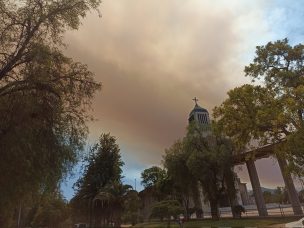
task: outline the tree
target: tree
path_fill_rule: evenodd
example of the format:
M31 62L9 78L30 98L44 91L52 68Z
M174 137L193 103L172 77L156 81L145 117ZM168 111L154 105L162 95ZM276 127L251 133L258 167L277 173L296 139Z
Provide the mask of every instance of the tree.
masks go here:
M250 65L245 67L245 74L254 80L259 80L261 85L244 85L228 92L228 98L218 107L214 108L214 115L222 127L223 131L235 141L240 151L254 139L261 145L267 144L280 143L276 148L275 152L277 157L289 160L289 168L295 173L301 175L303 171L304 157L303 132L304 78L303 74L304 70L304 46L300 44L293 46L289 45L287 39L282 39L275 42L270 42L264 46L258 46L256 50L256 55L253 61Z
M161 201L153 205L152 210L151 217L154 218L160 218L162 222L164 218L166 218L168 222L166 227L170 227L171 217L177 218L177 216L183 212L183 209L178 201L174 200L163 200L165 201Z
M277 128L272 129L272 120L282 112L281 108L277 103L276 105L274 99L274 94L269 92L267 89L259 86L246 85L240 86L228 92L228 99L223 102L220 107L215 107L214 111L214 115L218 120L218 124L222 131L233 140L237 150L237 152L242 150L252 139L261 139L261 144L272 143L268 140L279 140L278 135L279 137L283 129ZM272 137L264 137L266 130L268 136ZM280 125L279 121L277 124Z
M140 206L141 208L142 203L137 191L133 190L132 190L128 192L125 198L124 205L124 213L122 218L125 223L129 222L130 223L134 226L137 223L142 219L139 214Z
M33 209L37 210L36 211L34 216L33 219L29 225L29 226L38 227L45 227L43 226L52 227L59 227L62 225L67 225L67 220L69 219L70 215L70 208L69 208L67 203L60 194L51 194L44 198L42 202L39 203L41 204L36 206L38 207Z
M171 195L172 195L172 181L168 175L166 170L156 166L152 166L152 167L146 169L141 173L142 183L146 190L147 189L149 188L153 195L158 201L163 200Z
M288 194L286 187L277 187L274 192L274 197L276 202L281 204L285 204L289 203L289 199Z
M234 218L240 218L242 217L242 213L245 213L246 212L245 208L241 205L234 205L232 208L232 213L234 214Z
M205 199L210 202L212 219L219 219L219 199L222 197L228 197L231 206L235 206L235 199L236 191L234 183L235 175L232 169L233 165L232 161L233 147L231 141L227 138L219 134L217 131L213 130L213 133L206 136L203 126L196 124L194 124L189 126L187 135L185 141L186 149L190 155L187 161L187 166L193 176L201 183ZM214 130L217 123L213 123Z
M83 197L95 196L100 190L110 183L120 182L121 178L123 162L121 159L120 150L115 137L110 135L110 133L105 134L101 134L99 138L99 142L94 145L91 149L89 156L85 159L85 163L86 163L83 176L76 182L75 187L77 191L77 195Z
M157 185L158 182L165 178L166 174L166 171L162 169L161 168L156 166L153 166L149 168L144 170L141 174L142 181L141 182L142 184L145 188L150 187Z
M87 1L79 0L73 0L69 1L63 0L58 1L52 0L45 1L41 0L27 0L20 2L2 0L0 4L1 24L0 29L1 33L0 40L1 57L0 70L0 78L2 86L1 91L1 95L5 95L13 90L19 90L26 87L29 81L24 77L20 77L28 65L36 58L40 48L39 44L54 48L58 45L62 44L62 34L67 29L77 29L80 24L80 18L84 18L88 10L92 9L96 9L100 2L99 0L91 0Z
M178 199L181 201L185 211L186 219L190 219L190 200L192 197L197 207L197 209L201 209L201 206L198 206L200 200L199 199L197 180L193 175L187 165L187 161L190 155L185 149L184 145L184 141L178 140L169 148L165 150L164 165L167 170L168 176L172 180L173 194Z
M303 190L299 191L298 195L299 193L299 199L302 204L304 201L304 190L302 189Z
M271 192L269 191L264 191L263 194L263 198L264 196L265 203L273 203L273 196Z
M93 200L93 208L94 212L95 222L94 226L102 224L107 226L112 223L119 227L121 223L122 216L124 211L125 202L132 188L130 185L125 185L120 182L116 181L108 184L100 190Z
M82 150L87 132L85 122L91 118L87 112L90 108L92 96L100 88L100 84L94 81L92 73L88 70L86 65L76 62L62 54L61 48L63 44L62 39L64 31L68 29L77 29L80 23L80 19L85 16L88 10L95 9L99 4L100 0L73 0L69 1L41 0L12 1L2 0L0 4L0 129L0 149L1 153L0 170L1 174L0 185L5 187L0 189L0 227L9 227L7 222L11 217L15 208L22 203L26 203L26 199L33 193L51 187L55 188L58 182L70 169L77 159L78 155Z
M127 187L121 184L122 172L121 168L124 163L121 159L120 150L115 138L109 134L101 134L99 141L92 147L91 152L85 162L86 163L83 176L79 178L75 185L76 194L73 200L74 202L73 204L76 212L85 213L92 218L93 201L98 196L99 200L102 195L108 197L107 200L112 199L115 194L118 195ZM86 205L85 210L78 210L76 209L83 207L81 206Z

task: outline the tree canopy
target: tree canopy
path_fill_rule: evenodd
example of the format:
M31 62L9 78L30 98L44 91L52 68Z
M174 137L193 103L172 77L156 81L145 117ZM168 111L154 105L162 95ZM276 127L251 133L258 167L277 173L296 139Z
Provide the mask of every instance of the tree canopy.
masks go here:
M153 166L149 168L144 170L141 174L141 175L142 180L141 183L145 188L154 186L155 185L159 182L166 177L166 171L161 168L157 166Z
M168 176L172 181L172 187L173 189L172 194L180 200L184 208L186 218L190 218L190 201L193 197L195 204L199 204L199 197L198 192L197 179L196 179L187 165L187 162L190 155L189 151L185 150L184 140L178 140L169 148L165 150L165 154L163 158L164 160L164 165L167 170Z
M228 98L218 107L214 108L214 117L217 118L222 130L233 139L240 151L250 144L256 147L252 142L253 139L259 146L267 144L280 143L275 152L277 156L288 159L291 170L298 174L303 173L304 150L303 149L303 118L304 96L304 46L300 44L292 46L288 43L288 39L284 39L273 42L270 42L264 46L258 46L256 49L256 55L252 63L245 67L245 74L252 78L253 82L258 82L258 85L254 84L249 84L238 87L228 92Z
M171 216L173 216L176 220L179 214L180 215L183 211L183 209L180 204L177 200L165 200L155 203L152 207L151 218L160 218L162 221L165 217L167 219L168 223L167 222L167 227L170 227Z
M63 198L61 194L57 192L52 192L41 196L40 200L34 204L30 211L27 221L28 223L24 226L30 226L39 227L48 226L53 227L68 226L68 220L70 216L70 209L67 202Z
M126 223L130 223L133 225L134 225L140 221L141 219L142 221L141 215L140 217L139 212L142 206L142 202L137 191L133 190L132 190L127 193L127 194L124 201L124 213L122 217L123 221Z
M204 131L204 127L197 124L190 125L188 131L185 143L186 149L189 153L189 157L187 161L187 166L192 174L201 185L204 194L204 198L210 202L211 212L212 218L216 219L219 218L219 214L218 207L220 199L226 197L229 199L231 207L235 204L234 200L235 200L236 191L234 182L235 180L235 175L233 171L232 155L234 149L231 140L218 133L215 129L216 124L214 121L212 134L205 136Z
M189 125L187 135L183 139L173 144L170 148L166 150L166 154L164 158L164 164L168 171L169 178L172 178L174 185L176 185L176 191L181 194L186 212L189 211L186 201L191 197L193 199L197 216L200 216L202 206L200 203L200 197L199 189L202 188L205 200L210 202L212 217L217 220L219 214L218 207L220 198L229 197L231 206L234 205L234 201L236 192L234 184L235 177L232 168L232 157L233 147L230 140L218 134L214 123L213 132L207 135L205 133L206 128L196 123Z
M116 142L116 138L108 133L109 134L101 134L99 140L100 141L93 146L89 155L85 160L85 167L84 172L75 185L76 194L72 200L71 199L76 218L77 216L86 215L90 217L90 223L92 220L92 216L95 216L95 223L100 225L102 223L108 224L112 219L119 223L123 212L124 201L127 194L132 187L121 183L123 162L121 158L119 146Z
M100 0L46 0L33 0L15 1L1 0L0 5L0 148L1 154L0 169L1 175L0 182L1 186L7 186L0 189L0 226L9 226L4 222L12 215L14 208L22 202L24 203L30 194L51 187L56 188L59 180L63 177L76 161L79 153L83 148L87 133L86 121L91 119L89 112L92 98L101 85L93 79L93 75L84 64L74 61L63 54L62 50L64 46L63 39L64 32L69 29L78 29L81 20L89 10L96 10Z
M127 204L131 197L132 199L131 190L132 192L132 186L124 184L118 181L108 183L105 187L101 188L93 200L93 206L94 218L95 222L94 226L101 224L107 226L114 221L116 227L120 226L124 212L125 206L132 206ZM134 195L137 195L137 192L133 191ZM135 196L133 198L135 201ZM125 208L128 209L130 208Z
M89 155L85 160L85 164L86 163L83 176L76 182L75 187L77 192L76 197L81 198L91 199L95 197L99 192L103 188L107 185L116 182L120 182L121 178L122 170L121 168L124 163L121 159L120 150L118 145L116 142L116 138L108 133L109 134L101 134L100 138L98 143L93 146Z

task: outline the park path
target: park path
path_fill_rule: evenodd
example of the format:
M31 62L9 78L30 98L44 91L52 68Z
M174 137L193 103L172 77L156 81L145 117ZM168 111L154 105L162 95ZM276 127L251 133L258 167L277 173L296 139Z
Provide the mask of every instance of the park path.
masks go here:
M124 228L128 228L133 226L130 224L125 224L127 225L122 225L119 227Z
M289 227L292 228L290 227L304 228L304 218L301 218L300 220L293 222L285 224L285 227Z

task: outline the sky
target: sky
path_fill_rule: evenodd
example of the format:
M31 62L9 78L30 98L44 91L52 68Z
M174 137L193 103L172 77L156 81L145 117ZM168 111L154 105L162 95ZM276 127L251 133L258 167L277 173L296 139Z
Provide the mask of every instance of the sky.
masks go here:
M250 83L250 79L244 77L243 68L253 60L256 46L287 37L293 45L304 41L304 29L302 25L304 17L303 1L265 0L186 0L103 0L100 9L101 17L95 12L88 13L78 31L68 31L64 38L67 45L66 54L75 60L87 64L97 80L102 83L102 90L94 97L92 113L96 120L88 124L90 131L88 144L96 142L100 134L109 132L117 138L125 164L123 168L124 174L124 182L134 186L137 180L137 189L143 189L140 185L140 173L146 168L156 165L161 165L164 150L185 134L188 116L194 105L192 98L197 97L201 106L209 110L210 115L214 107L220 105L225 99L229 90L246 83ZM283 186L283 181L275 159L263 159L256 162L261 185L267 187ZM81 174L80 163L75 169L73 177L69 177L62 186L65 197L69 200L73 194L72 185ZM251 188L246 167L235 167L240 177Z

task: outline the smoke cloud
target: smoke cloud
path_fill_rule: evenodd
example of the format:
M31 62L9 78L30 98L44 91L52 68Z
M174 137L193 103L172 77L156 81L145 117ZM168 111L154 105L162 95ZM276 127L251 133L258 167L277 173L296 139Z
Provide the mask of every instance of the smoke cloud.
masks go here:
M100 9L102 15L101 19L94 12L86 17L80 30L67 33L65 39L68 46L65 53L78 61L88 64L90 70L94 72L97 80L103 83L103 88L101 93L97 95L94 101L94 110L93 114L98 120L90 124L91 140L94 141L101 132L110 132L117 137L128 165L137 163L147 166L160 163L165 148L184 135L188 116L194 105L191 99L195 96L199 98L199 104L208 109L210 113L215 105L219 105L225 98L228 90L249 81L242 72L244 67L252 58L256 46L271 40L272 36L261 9L270 5L271 1L226 1L222 0L214 1L191 0L187 1L175 0L118 0L114 1L104 0Z

